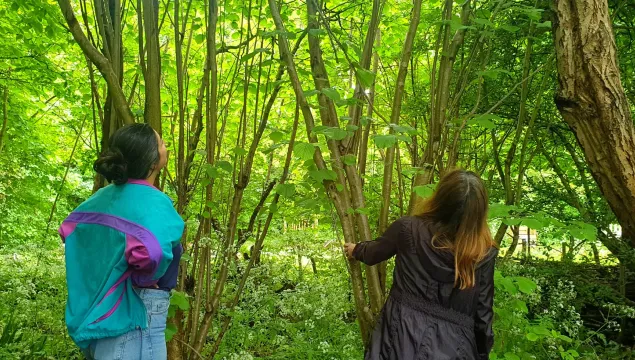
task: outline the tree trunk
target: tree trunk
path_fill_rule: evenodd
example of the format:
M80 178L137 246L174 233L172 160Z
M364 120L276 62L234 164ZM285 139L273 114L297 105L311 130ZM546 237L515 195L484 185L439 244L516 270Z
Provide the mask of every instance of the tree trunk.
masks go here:
M317 138L312 132L315 126L313 115L303 91L291 52L285 36L280 34L278 41L282 59L287 68L295 95L305 121L307 130L307 136L310 142L317 142ZM373 316L366 303L366 298L360 264L354 261L349 261L349 269L352 280L353 295L358 316L360 329L363 339L368 339L372 328ZM347 213L348 205L345 190L342 195L337 189L334 182L325 180L323 185L329 197L333 202L336 211L340 219L345 240L353 243L357 241L350 215ZM270 10L277 29L282 34L287 34L277 4L275 0L268 0ZM316 146L313 158L317 168L321 170L325 169L326 165L320 148Z
M147 68L144 74L145 86L145 103L144 116L145 122L151 125L153 129L162 135L161 124L161 101L160 97L161 65L159 42L158 17L158 3L153 0L143 0L143 24L145 32L147 60Z
M590 245L592 250L594 261L597 267L601 266L601 261L599 251L596 244L593 241Z
M8 87L4 87L2 103L3 115L2 126L0 129L0 152L1 154L4 144L4 138L8 124Z
M391 108L392 110L390 120L390 124L399 124L399 118L401 114L401 108L409 62L412 54L412 49L420 18L422 0L415 0L409 27L403 47L399 67L393 100ZM384 169L382 191L382 200L379 219L378 233L381 234L388 228L388 216L390 208L393 168L396 147L399 146L397 141L395 145L388 148L386 154L384 161ZM395 133L392 128L389 133Z
M518 244L519 240L519 227L517 226L512 226L512 232L513 234L512 243L505 254L504 259L504 260L508 260L512 259Z
M94 47L84 33L79 23L76 18L69 0L58 0L58 3L72 35L84 53L95 65L107 82L109 91L111 91L114 106L117 113L123 120L127 124L131 124L135 122L133 116L122 89L120 85L120 81L117 76L110 61Z
M458 51L462 45L465 37L467 26L470 22L471 10L471 0L467 0L462 4L461 20L463 28L456 31L452 38L450 38L451 27L449 23L453 15L453 0L445 0L444 20L448 21L442 29L443 47L441 53L441 60L438 73L439 75L436 85L433 78L432 84L433 88L432 95L432 107L431 116L427 131L427 142L423 155L419 160L417 167L423 168L415 175L413 186L418 186L430 184L432 182L435 168L435 161L439 156L441 137L442 131L445 125L447 108L450 97L450 87L452 71ZM416 194L412 192L410 197L409 208L409 213L413 210L418 199ZM433 77L437 74L433 72Z
M635 133L629 106L621 83L617 61L617 53L607 1L603 0L555 0L554 39L559 77L559 90L555 102L566 123L573 131L581 147L594 178L622 227L624 237L630 241L631 247L635 245L635 184Z

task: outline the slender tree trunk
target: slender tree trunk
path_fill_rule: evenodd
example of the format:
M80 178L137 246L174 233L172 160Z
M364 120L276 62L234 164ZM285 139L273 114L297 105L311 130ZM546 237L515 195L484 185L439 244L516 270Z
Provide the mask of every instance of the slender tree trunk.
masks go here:
M574 133L583 151L592 174L623 229L623 236L630 241L631 247L635 246L635 156L635 129L631 115L631 111L621 83L617 61L617 52L607 0L555 0L554 39L559 77L559 89L555 102L562 116Z
M466 28L460 29L455 32L454 36L450 40L450 26L449 22L452 18L453 14L452 10L454 2L453 0L446 0L444 14L444 18L448 23L445 24L440 34L443 40L443 47L440 55L441 59L438 73L439 77L435 84L436 71L433 71L432 105L432 112L427 131L428 134L427 141L423 155L419 160L418 167L423 168L415 175L413 186L420 186L432 183L435 166L435 162L439 155L442 130L445 124L446 118L447 107L450 97L450 86L452 70L455 62L458 51L462 45L465 37ZM461 18L462 24L465 28L470 23L471 9L471 0L467 0L462 4ZM412 191L409 206L410 213L413 210L418 198L416 194Z
M415 0L409 27L404 44L402 49L401 56L393 100L390 121L391 124L399 124L399 120L401 113L401 109L409 63L411 58L413 45L420 19L422 0ZM388 225L388 216L390 209L390 204L392 184L393 168L396 147L399 146L397 142L394 146L389 147L386 151L386 155L384 161L384 169L382 189L382 201L380 211L378 231L381 235L387 229ZM390 133L395 133L392 129Z
M519 239L519 227L517 226L512 226L512 231L513 235L512 239L512 243L505 254L504 259L508 260L512 259L518 245Z
M144 116L145 122L151 125L160 135L162 134L161 125L161 102L160 93L161 87L160 83L161 79L161 64L159 44L158 15L158 3L153 0L143 0L143 23L146 41L145 50L147 54L147 67L144 78L145 82L145 103Z
M601 265L601 261L599 251L597 245L593 242L592 241L590 245L592 250L594 261L594 262L599 268Z
M371 64L371 60L373 53L373 44L378 37L381 13L385 1L377 0L373 0L373 4L371 17L365 39L362 54L359 65L361 71L370 69ZM359 126L352 138L344 139L344 146L348 153L354 153L360 142L360 136L363 140L364 132L363 127L359 127L362 111L362 106L359 102L363 99L365 95L364 91L366 90L359 80L356 80L355 87L354 98L359 101L349 107L349 116L350 118L349 125ZM371 92L368 105L371 108L371 104L375 85L375 80L371 85ZM362 147L361 150L363 153L366 149ZM376 68L372 72L376 75Z
M315 122L312 113L301 85L296 67L285 36L281 34L278 39L282 59L287 68L295 95L305 121L307 130L307 136L310 142L317 142L317 139L312 132L315 126ZM366 303L361 267L359 263L354 261L349 261L349 270L351 274L353 291L353 295L359 320L359 324L363 339L368 339L372 328L373 319L373 315ZM332 201L342 224L342 228L346 241L352 242L356 242L357 238L354 233L352 223L350 216L347 212L348 206L346 202L345 194L340 194L333 181L324 180L323 184L328 195ZM270 10L277 29L282 34L286 34L286 30L283 23L277 4L275 0L268 0ZM316 146L313 158L317 168L321 170L326 168L325 162L320 149Z
M366 172L369 140L371 128L371 123L370 119L373 113L375 94L376 81L371 85L366 115L368 119L367 120L365 126L360 126L363 130L358 157L358 169L363 183ZM374 52L372 69L373 73L377 73L379 58L377 52ZM376 47L379 47L380 43L380 32L377 32Z
M207 24L207 36L208 66L209 70L208 75L212 77L208 84L208 92L209 96L208 101L206 128L206 142L207 164L212 167L215 162L215 158L217 138L218 112L217 106L218 98L217 62L216 57L216 37L218 14L218 5L217 0L210 0L208 5ZM192 325L192 334L196 334L190 340L193 350L200 353L203 347L205 339L211 325L212 315L215 311L214 306L218 303L214 303L222 292L226 280L227 272L227 268L231 255L229 251L231 242L227 235L233 236L236 235L232 232L224 235L223 246L220 253L222 263L220 273L217 278L213 298L208 297L210 288L209 284L205 287L208 291L207 302L202 323L194 322ZM213 201L213 183L211 180L206 189L206 206L210 212L212 208L208 205ZM203 233L207 236L211 237L212 226L211 216L204 221ZM211 268L210 259L207 259L206 267ZM209 255L209 247L204 252ZM204 286L201 280L198 286Z
M2 151L4 144L4 139L8 125L8 87L5 86L3 90L3 96L2 103L3 115L2 126L0 129L0 153L1 155Z

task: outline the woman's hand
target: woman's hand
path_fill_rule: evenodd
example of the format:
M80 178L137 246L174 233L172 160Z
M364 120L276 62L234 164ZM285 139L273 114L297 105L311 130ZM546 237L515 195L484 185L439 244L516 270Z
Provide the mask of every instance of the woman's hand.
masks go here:
M354 259L353 254L353 252L356 246L356 244L352 243L345 243L343 246L348 259L351 260L353 260Z

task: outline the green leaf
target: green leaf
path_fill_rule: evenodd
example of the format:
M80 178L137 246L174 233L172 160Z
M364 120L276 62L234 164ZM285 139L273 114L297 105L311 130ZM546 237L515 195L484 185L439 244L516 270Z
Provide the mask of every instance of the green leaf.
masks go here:
M343 163L346 165L352 166L355 165L356 161L356 156L352 154L348 154L343 157L342 158Z
M551 334L551 332L546 328L542 326L533 326L535 327L531 327L531 332L543 336L550 336Z
M470 125L475 125L488 129L492 130L496 127L495 123L491 120L501 120L503 119L498 116L493 114L482 114L484 115L479 115L469 120L468 120L467 124Z
M303 142L300 142L296 143L293 150L295 155L299 157L300 159L304 160L308 160L312 159L315 151L315 146L312 144L307 143Z
M331 128L323 133L328 138L339 141L340 140L342 140L348 136L348 132L345 130L338 128Z
M473 22L477 24L489 27L494 27L494 25L490 20L486 19L479 18L475 18L474 20L473 18Z
M206 169L206 173L210 179L217 178L219 175L217 167L209 166Z
M531 332L526 335L526 336L528 340L534 342L538 340L539 338L540 337L536 334L532 332Z
M291 198L295 195L296 191L295 186L294 184L278 184L275 189L276 193L277 193L286 198Z
M320 92L321 91L313 89L315 90L311 90L303 91L305 97L309 97L314 96L320 93Z
M341 96L338 91L334 88L325 88L321 90L322 93L330 99L334 101L338 101L341 100Z
M234 154L237 156L243 156L247 155L248 151L242 148L237 147L233 149Z
M347 131L337 127L320 126L316 126L313 131L313 133L317 134L321 134L325 136L325 137L329 139L333 139L338 141L343 139L347 137L348 136L348 132Z
M171 341L173 337L177 332L178 330L175 324L171 323L169 323L166 325L165 334L165 338L166 342L167 342Z
M521 218L506 218L502 220L502 222L509 226L515 226L520 224L522 220Z
M329 181L327 180L333 181L337 179L337 175L333 170L327 169L323 169L321 170L314 170L309 172L310 177L314 179L316 182L321 183L324 181Z
M547 21L540 23L535 26L538 28L551 28L552 26L552 22L550 21Z
M518 209L514 206L512 206L503 204L493 203L495 204L490 204L488 216L490 218L497 218L506 217L510 215L510 212Z
M170 304L176 306L180 309L184 311L185 311L189 310L190 306L189 302L185 293L177 291L173 291L170 298Z
M282 132L278 131L273 131L269 136L272 141L277 142L278 142L283 139L284 134Z
M417 186L413 187L413 192L418 196L425 199L426 198L430 197L434 192L436 185L434 184L429 184L427 185Z
M205 35L203 34L199 34L195 36L194 39L196 43L197 44L201 44L205 39Z
M515 279L517 284L520 291L526 294L531 294L537 287L536 283L529 279L524 277L516 277Z
M512 33L516 32L520 30L520 27L509 25L503 25L498 28Z
M527 306L525 302L517 299L516 299L511 302L511 306L515 309L525 314L526 314L529 312Z
M506 292L512 295L516 294L518 291L512 280L509 278L501 278L499 282L500 284Z
M230 173L233 172L233 166L230 162L223 160L216 162L216 166L225 171L226 172Z
M508 360L520 360L520 357L512 353L508 352L506 353L505 354L505 359Z
M563 335L559 335L558 337L559 339L564 341L568 343L572 343L573 341L570 337Z
M308 30L309 35L314 36L319 36L327 34L327 31L323 29L312 29Z
M356 68L355 70L357 77L361 84L364 88L370 88L374 82L377 75L373 72L362 68Z
M382 148L387 148L391 147L395 145L397 141L397 139L395 135L374 135L373 139L377 147L381 149Z
M278 208L277 203L272 203L269 207L269 209L270 213L275 214L277 212Z
M366 126L374 120L370 117L366 116L362 116L360 120L360 124L363 126Z
M406 125L391 124L388 126L394 130L394 131L398 133L402 133L410 135L416 135L418 131L414 128L410 126Z
M534 218L526 218L522 220L522 224L526 226L531 229L538 230L543 228L544 226L541 222Z
M482 76L488 78L492 80L496 80L501 74L512 75L512 73L506 70L498 69L488 69L490 70L479 71L478 70L477 75Z

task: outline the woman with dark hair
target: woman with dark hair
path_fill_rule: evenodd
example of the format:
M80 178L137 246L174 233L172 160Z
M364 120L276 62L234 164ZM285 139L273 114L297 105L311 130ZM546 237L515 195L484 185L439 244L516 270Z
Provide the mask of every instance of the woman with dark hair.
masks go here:
M167 164L167 150L159 135L148 124L136 124L122 127L111 136L108 148L94 164L94 170L105 177L111 184L98 191L70 214L61 225L59 233L65 243L66 273L68 292L66 311L66 323L71 337L88 359L159 359L167 359L165 332L170 290L175 288L182 249L180 244L184 223L173 207L170 199L153 185L160 171Z
M415 209L414 216L397 219L378 240L344 245L347 255L368 265L375 265L396 255L392 288L373 333L364 359L432 359L436 360L467 359L487 360L493 344L493 334L492 330L494 286L494 264L498 251L492 239L487 223L488 201L487 192L481 179L472 172L457 170L449 173L441 179L434 194Z

